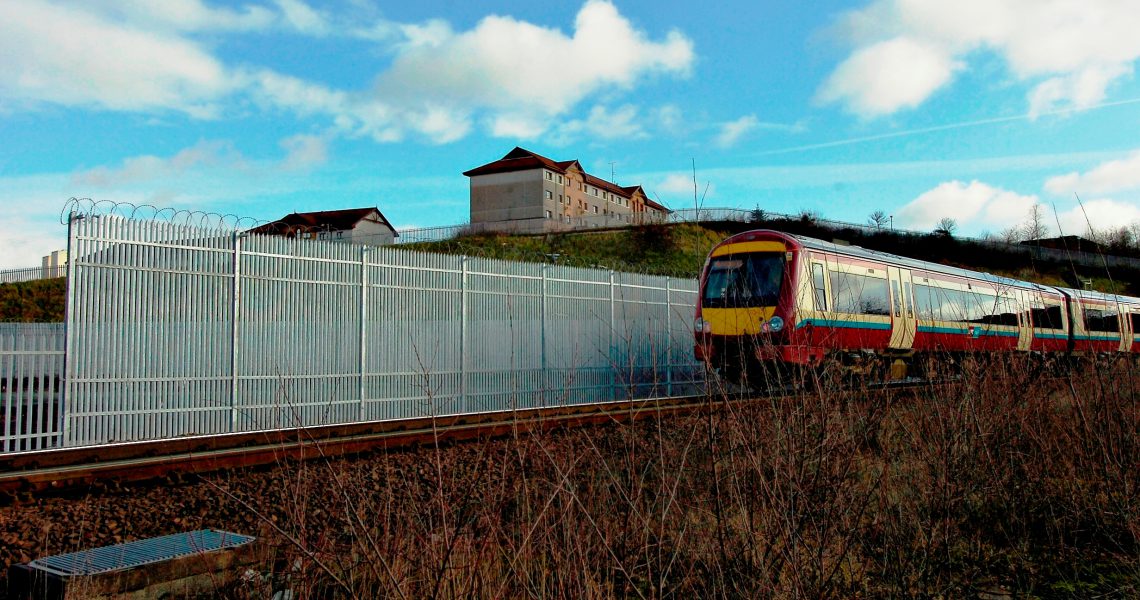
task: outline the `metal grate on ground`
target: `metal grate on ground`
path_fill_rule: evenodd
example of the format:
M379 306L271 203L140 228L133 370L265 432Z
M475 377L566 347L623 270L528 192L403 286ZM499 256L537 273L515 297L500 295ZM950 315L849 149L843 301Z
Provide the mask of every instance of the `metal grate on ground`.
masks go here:
M61 576L85 576L96 575L129 569L180 558L217 551L237 548L254 541L255 537L224 531L207 529L145 539L72 553L41 558L29 563L29 567Z

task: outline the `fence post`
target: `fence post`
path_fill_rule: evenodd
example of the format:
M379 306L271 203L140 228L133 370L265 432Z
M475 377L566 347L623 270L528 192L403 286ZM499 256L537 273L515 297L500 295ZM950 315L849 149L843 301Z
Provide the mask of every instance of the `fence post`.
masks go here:
M231 343L231 419L230 432L238 432L238 426L239 374L238 370L239 354L239 329L241 288L240 281L241 233L233 232L233 262L232 271L233 275L231 316L232 320Z
M468 258L465 254L461 259L461 326L460 349L460 385L461 413L467 413L467 339L468 303L467 295L468 281Z
M74 319L76 299L75 280L77 254L76 231L76 222L82 217L75 212L71 212L68 219L68 234L66 266L67 272L65 281L66 295L64 331L64 348L63 381L59 418L60 438L58 446L66 446L71 439L72 433L72 425L70 415L73 396L75 362L74 357L75 336Z
M615 274L613 270L609 270L610 311L609 334L609 347L608 351L610 375L610 400L617 400L617 372L619 364L619 357L615 355L615 341L616 321Z
M540 340L541 374L542 382L541 386L542 400L542 406L546 405L548 389L548 384L547 343L546 345L547 331L548 299L547 285L548 279L547 266L544 262L542 266L542 278L541 282L542 286L541 297L541 327Z
M673 364L672 323L673 317L671 309L671 278L666 275L666 284L665 288L666 296L666 313L665 317L666 347L667 352L666 359L666 387L667 395L671 397L673 394Z
M361 269L360 278L361 292L360 297L361 301L359 316L360 320L359 373L359 420L364 421L366 409L365 402L367 343L367 321L368 313L367 309L368 297L368 247L361 247Z

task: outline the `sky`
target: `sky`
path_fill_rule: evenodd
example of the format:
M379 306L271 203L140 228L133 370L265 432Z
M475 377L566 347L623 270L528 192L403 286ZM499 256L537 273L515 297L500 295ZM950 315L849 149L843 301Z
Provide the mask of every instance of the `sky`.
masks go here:
M726 207L795 214L808 211L833 219L864 223L876 209L890 214L895 227L929 231L945 216L956 220L961 236L997 233L1022 224L1035 203L1043 206L1052 233L1077 234L1140 222L1140 86L1135 73L1140 51L1140 13L1134 0L921 0L682 2L667 0L559 2L378 2L371 0L162 0L0 0L0 220L0 268L39 265L40 257L67 244L60 214L70 196L272 220L293 212L377 206L398 229L459 224L468 220L468 181L461 173L521 146L557 160L577 159L588 171L623 185L641 184L651 197L671 208Z

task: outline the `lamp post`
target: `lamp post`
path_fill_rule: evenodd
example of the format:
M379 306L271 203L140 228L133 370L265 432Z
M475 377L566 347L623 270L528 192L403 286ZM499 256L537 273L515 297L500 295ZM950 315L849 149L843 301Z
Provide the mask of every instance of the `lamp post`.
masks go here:
M890 223L890 227L893 232L893 215L889 215Z

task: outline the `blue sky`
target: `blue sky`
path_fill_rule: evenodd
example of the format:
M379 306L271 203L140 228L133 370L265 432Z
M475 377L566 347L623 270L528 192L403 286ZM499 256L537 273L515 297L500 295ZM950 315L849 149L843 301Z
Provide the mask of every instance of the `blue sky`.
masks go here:
M448 225L467 220L468 190L462 172L521 146L560 160L576 158L589 170L624 185L642 184L650 195L673 209L693 206L692 161L706 207L762 208L772 212L814 211L831 218L863 222L874 209L893 214L896 226L929 231L941 217L954 217L965 235L999 232L1018 225L1037 202L1066 233L1140 223L1140 85L1134 73L1140 53L1140 13L1133 0L868 0L852 2L674 2L494 3L261 0L222 3L203 0L23 0L0 3L0 215L8 226L0 238L0 267L29 266L65 243L58 213L71 196L234 214L268 220L293 212L377 205L397 227Z

